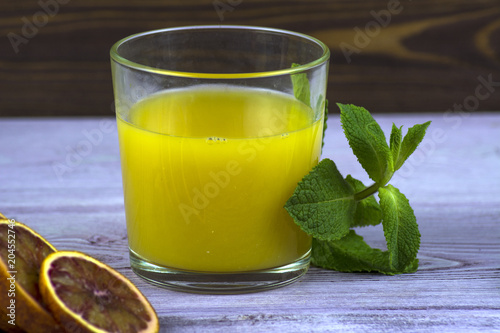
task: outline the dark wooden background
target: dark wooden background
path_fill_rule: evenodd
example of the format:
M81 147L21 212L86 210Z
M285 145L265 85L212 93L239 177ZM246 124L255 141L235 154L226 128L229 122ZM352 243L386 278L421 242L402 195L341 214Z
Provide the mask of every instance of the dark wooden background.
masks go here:
M366 1L354 0L291 1L279 0L135 0L128 1L106 0L0 0L0 116L56 116L113 115L113 100L109 56L109 49L114 42L130 34L148 30L168 27L201 24L234 24L268 26L293 30L312 35L326 42L332 52L328 97L331 102L353 103L367 107L371 112L443 112L461 108L466 112L500 110L500 0L370 0ZM377 24L373 13L381 13L389 7L396 6L387 24ZM482 84L479 77L496 82L488 87L477 88ZM348 58L342 51L342 47L356 49ZM361 40L359 31L369 35L367 40ZM219 14L214 5L219 6Z

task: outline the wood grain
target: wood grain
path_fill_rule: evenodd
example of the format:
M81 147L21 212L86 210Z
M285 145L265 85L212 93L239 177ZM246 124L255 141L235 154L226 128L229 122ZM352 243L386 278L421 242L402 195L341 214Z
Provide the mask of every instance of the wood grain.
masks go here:
M371 0L367 1L331 0L298 1L276 0L219 0L230 7L220 17L214 6L214 0L139 1L93 0L40 0L44 3L58 3L45 11L36 0L18 0L0 2L0 116L17 116L30 115L45 116L113 115L109 49L114 42L130 34L148 30L168 27L201 24L238 24L267 26L288 29L312 35L326 42L332 52L328 97L332 101L362 105L375 112L398 112L444 111L463 104L471 96L475 96L480 77L487 78L489 74L497 84L487 97L469 105L468 111L495 111L500 103L500 3L496 0L469 1L465 0L434 1L430 0ZM8 37L15 33L27 41L14 47ZM35 21L40 27L30 30L24 26Z
M422 236L422 244L419 252L420 268L416 273L394 276L374 274L349 274L313 268L298 282L290 286L262 293L224 296L187 294L170 291L150 285L132 273L128 259L116 126L112 118L82 118L0 119L0 211L31 226L59 249L83 251L114 267L131 279L149 299L160 317L162 332L312 332L500 332L500 112L495 113L396 115L381 114L376 116L384 131L390 131L393 122L405 129L414 124L433 119L424 142L391 182L408 197L415 211ZM340 171L367 182L367 177L352 154L342 133L337 115L332 115L329 120L324 156L335 160ZM383 231L377 226L358 230L368 243L383 248ZM96 135L91 151L84 154L85 133L99 131L103 136ZM69 166L63 174L55 167L62 165ZM85 156L80 160L71 158L75 152Z

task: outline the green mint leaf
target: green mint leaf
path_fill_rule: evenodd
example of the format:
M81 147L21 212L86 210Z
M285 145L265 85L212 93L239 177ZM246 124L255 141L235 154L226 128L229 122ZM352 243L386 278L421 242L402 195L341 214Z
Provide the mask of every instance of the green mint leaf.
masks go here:
M319 267L345 272L378 272L388 275L392 275L404 273L412 273L416 271L418 267L418 259L416 259L402 271L394 270L389 263L389 252L372 248L364 241L362 236L357 235L352 229L346 236L339 240L327 241L313 239L311 259L312 264Z
M338 170L334 162L329 159L323 159L311 172L302 179L299 183L290 199L285 203L285 208L297 224L307 233L318 239L327 240L340 239L348 233L354 214L356 206L356 202L353 197L354 190L344 179Z
M298 74L292 74L291 77L293 88L295 98L302 102L308 106L310 106L310 86L308 78L306 73L300 73ZM300 66L300 64L293 63L291 68Z
M414 259L410 264L406 266L404 270L399 273L413 273L417 271L418 270L419 260L420 259Z
M380 206L382 210L382 223L389 253L389 261L390 267L396 271L403 271L415 261L420 244L420 235L417 223L416 218L407 198L396 188L391 185L384 187L380 187L379 192Z
M371 248L361 237L351 230L346 236L339 240L329 241L324 241L313 239L312 252L311 261L313 265L343 272L379 272L387 274L392 274L392 270L389 265L389 254L378 249Z
M394 170L398 170L404 163L408 158L416 149L423 139L426 131L431 122L429 120L428 122L421 124L414 125L413 127L409 128L407 133L403 139L397 158L394 156Z
M382 214L381 209L379 205L374 196L371 196L358 202L356 208L353 220L350 227L360 227L372 225L378 225L382 220ZM363 191L366 187L362 182L349 175L345 179L351 186L355 192L359 192Z
M397 159L398 161L402 140L402 129L401 131L402 126L398 128L393 122L390 138L390 148L393 160L393 163L395 166ZM396 168L394 165L394 169L396 170Z
M377 183L384 183L392 176L393 168L393 163L390 149L387 144L385 136L381 128L366 109L352 105L346 105L338 103L337 104L341 111L341 120L345 135L354 154L371 179Z

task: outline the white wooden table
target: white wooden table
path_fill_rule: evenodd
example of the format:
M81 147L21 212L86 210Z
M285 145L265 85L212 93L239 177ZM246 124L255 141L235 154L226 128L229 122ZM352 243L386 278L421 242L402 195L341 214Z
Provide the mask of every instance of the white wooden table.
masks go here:
M407 128L413 124L433 120L425 140L414 156L392 181L409 199L415 211L422 236L419 271L413 274L393 276L374 274L347 274L312 267L305 277L295 284L271 291L240 295L200 295L175 292L150 285L134 275L129 266L116 127L113 118L32 119L18 118L0 118L0 211L33 227L59 249L83 251L112 266L130 278L150 300L160 318L162 332L323 332L500 332L500 112L493 113L454 115L442 113L414 115L376 115L377 119L388 134L392 121ZM349 173L365 181L369 180L357 163L341 131L338 114L330 115L324 157L333 158L344 175ZM369 243L379 247L384 247L383 231L376 226L358 231Z

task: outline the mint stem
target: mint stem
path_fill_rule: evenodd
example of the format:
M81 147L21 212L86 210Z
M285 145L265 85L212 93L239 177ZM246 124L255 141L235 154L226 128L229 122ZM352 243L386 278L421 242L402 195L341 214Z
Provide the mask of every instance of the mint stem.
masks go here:
M368 187L367 187L363 190L354 194L354 200L359 201L360 201L369 197L377 192L380 186L380 184L379 183L375 183Z
M367 187L363 190L354 194L354 200L359 201L360 201L369 197L377 192L380 187L384 186L389 182L392 177L394 173L395 172L386 172L384 177L381 182L377 182L368 187Z

